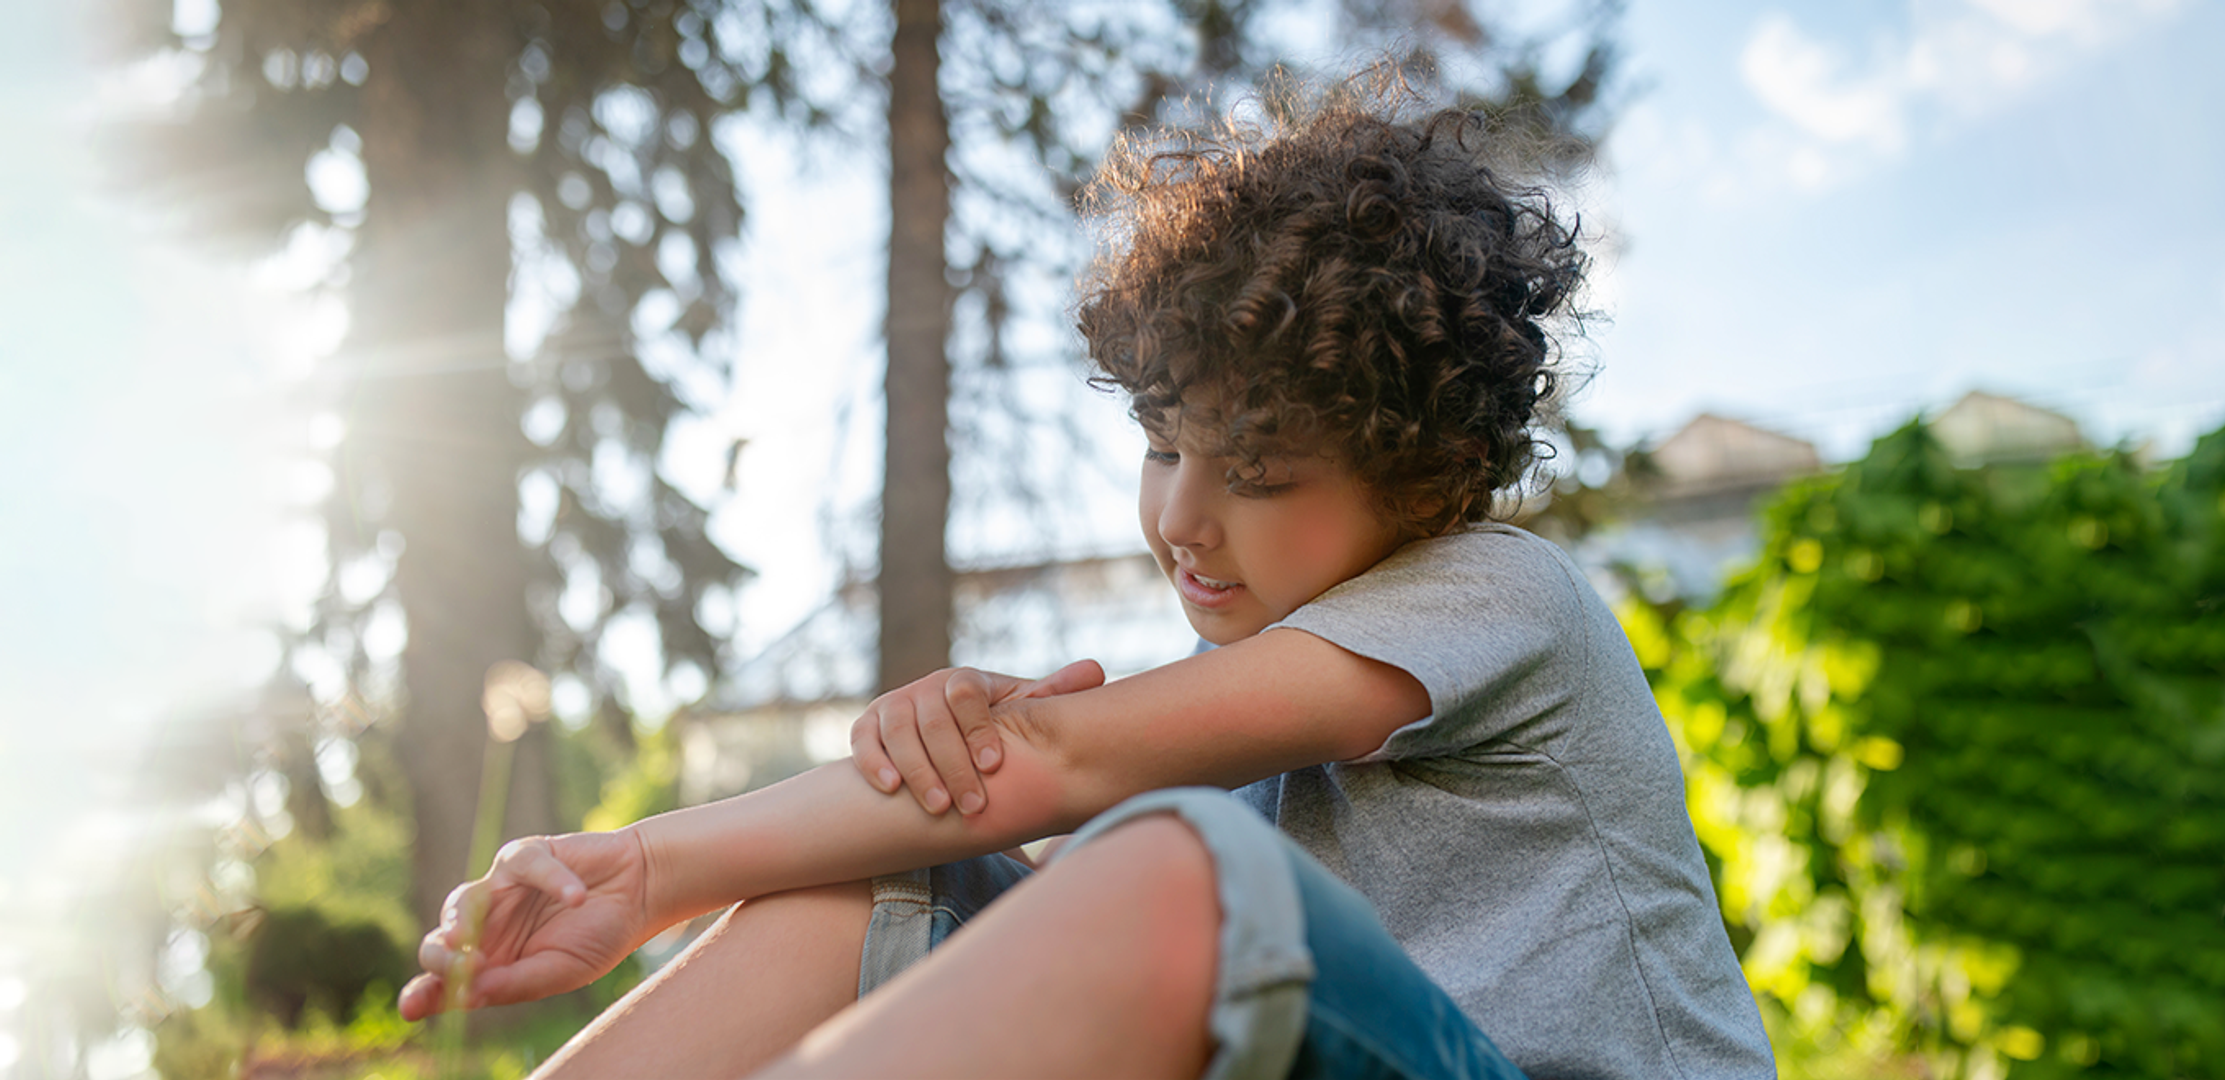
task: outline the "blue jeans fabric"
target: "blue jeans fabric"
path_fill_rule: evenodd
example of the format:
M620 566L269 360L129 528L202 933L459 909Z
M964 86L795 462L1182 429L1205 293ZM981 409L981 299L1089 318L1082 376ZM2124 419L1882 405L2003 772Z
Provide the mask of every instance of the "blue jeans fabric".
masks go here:
M1061 852L1061 859L1110 828L1145 814L1174 813L1193 828L1213 856L1223 915L1215 1004L1209 1020L1217 1048L1206 1075L1217 1080L1392 1078L1419 1080L1521 1080L1522 1074L1395 943L1362 896L1331 874L1250 809L1214 789L1177 789L1140 795L1087 824ZM1032 871L1002 854L877 879L860 980L861 995L895 976Z

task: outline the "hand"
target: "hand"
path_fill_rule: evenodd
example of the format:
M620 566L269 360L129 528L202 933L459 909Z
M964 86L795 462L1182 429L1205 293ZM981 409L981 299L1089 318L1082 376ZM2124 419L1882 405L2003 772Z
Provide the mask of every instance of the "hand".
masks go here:
M1095 660L1082 660L1034 682L968 668L945 669L877 698L851 728L852 763L871 784L886 794L908 787L923 810L939 815L955 804L962 814L974 815L986 808L987 791L981 777L997 770L1003 758L1001 733L989 714L993 707L1024 698L1042 698L1098 687L1104 683L1104 671Z
M520 839L504 846L486 877L458 887L446 900L440 925L424 937L418 956L425 971L403 987L399 1004L402 1017L415 1021L452 1008L469 1009L536 999L579 988L611 970L654 932L647 911L647 865L642 845L633 830Z

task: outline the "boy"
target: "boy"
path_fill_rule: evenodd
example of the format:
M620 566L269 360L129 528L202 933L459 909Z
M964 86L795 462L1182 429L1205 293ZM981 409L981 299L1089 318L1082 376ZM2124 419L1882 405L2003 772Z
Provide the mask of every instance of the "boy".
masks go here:
M513 843L487 878L458 890L402 1005L413 1018L440 1008L450 973L472 972L466 1006L535 997L586 983L674 920L744 900L681 958L585 1031L547 1066L551 1075L737 1075L771 1062L779 1074L1742 1077L1774 1074L1756 1010L1728 945L1684 805L1674 750L1620 629L1565 556L1527 532L1484 523L1494 494L1524 475L1535 408L1553 389L1545 322L1563 311L1584 259L1541 195L1501 181L1481 122L1460 111L1400 121L1387 105L1347 97L1298 113L1268 140L1237 133L1178 152L1118 151L1095 188L1109 247L1086 284L1079 319L1101 382L1124 389L1149 436L1140 503L1144 536L1209 651L1110 685L1086 662L1034 684L968 671L941 672L879 699L853 731L855 757L758 792L620 830ZM994 851L1089 822L1046 870ZM1244 786L1238 801L1178 785Z

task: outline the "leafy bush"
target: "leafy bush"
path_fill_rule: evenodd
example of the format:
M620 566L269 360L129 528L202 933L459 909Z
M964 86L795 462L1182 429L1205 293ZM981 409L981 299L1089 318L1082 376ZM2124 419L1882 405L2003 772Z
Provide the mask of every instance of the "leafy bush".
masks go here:
M1707 610L1672 614L1627 604L1624 620L1685 755L1692 812L1742 958L1788 1056L1902 1062L1930 1075L2225 1077L2225 735L2225 430L2158 477L2125 453L2077 454L2046 467L1960 469L1913 423L1840 473L1795 485L1765 515L1763 556Z
M175 1078L270 1074L348 1080L514 1080L527 1074L589 1020L639 983L647 970L633 959L576 994L477 1020L409 1024L396 1014L396 990L414 969L414 947L421 932L406 907L412 834L406 815L386 800L369 797L333 811L331 833L319 838L297 829L274 841L248 821L232 830L261 838L234 852L251 869L245 891L251 905L239 908L205 884L178 904L181 929L205 935L211 991L207 1005L171 1008L155 1022L157 1072ZM678 762L670 731L651 732L628 758L590 732L567 734L557 745L561 800L608 827L672 807ZM368 740L361 777L374 792L381 786L386 760Z

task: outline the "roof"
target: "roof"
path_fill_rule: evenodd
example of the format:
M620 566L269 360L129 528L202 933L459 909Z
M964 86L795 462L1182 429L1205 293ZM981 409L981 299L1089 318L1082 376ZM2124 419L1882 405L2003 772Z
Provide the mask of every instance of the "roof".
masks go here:
M1927 423L1932 436L1959 462L1966 464L2044 460L2086 445L2077 423L2068 416L2004 396L1974 389Z
M1773 487L1789 479L1820 470L1822 464L1814 444L1737 420L1703 412L1650 451L1662 485L1658 496L1665 499L1751 487Z

